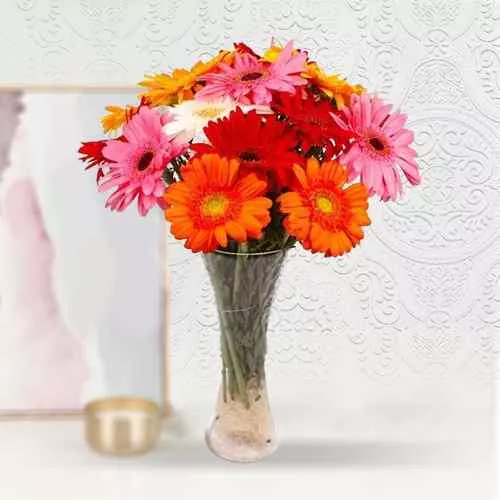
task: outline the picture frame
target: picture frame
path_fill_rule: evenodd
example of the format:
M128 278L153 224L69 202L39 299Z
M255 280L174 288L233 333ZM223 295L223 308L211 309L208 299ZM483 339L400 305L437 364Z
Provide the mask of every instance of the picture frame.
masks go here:
M96 138L100 132L98 124L106 102L124 103L132 100L136 92L133 87L47 86L1 86L0 91L0 114L5 114L0 131L0 337L9 348L3 351L4 360L10 357L11 363L2 363L4 372L0 386L0 420L79 418L86 403L96 398L126 395L148 398L158 403L164 416L170 413L168 354L168 281L165 266L166 240L161 212L148 222L132 214L125 218L104 209L104 194L96 192L94 181L78 158L78 141L83 137ZM72 219L98 224L100 230L87 230L88 244L64 242L85 231L83 223L72 231ZM85 256L92 244L106 253L105 261L114 271L100 276L106 269L105 263L96 271L91 271L98 253ZM134 258L147 257L130 272L131 279L143 279L137 286L128 286L122 269L133 269ZM16 229L41 222L46 224L27 235ZM87 377L74 367L79 363L87 372ZM141 338L141 322L147 332L146 339ZM74 284L86 276L82 285L84 292ZM66 365L64 378L56 369ZM23 251L25 247L40 248L35 252ZM85 293L101 297L85 300ZM129 238L138 230L142 238ZM29 305L22 301L27 296L33 300ZM26 158L36 151L34 162ZM81 118L79 123L74 122L75 115ZM49 266L56 266L53 275ZM15 283L15 292L8 287ZM154 284L150 290L148 279Z

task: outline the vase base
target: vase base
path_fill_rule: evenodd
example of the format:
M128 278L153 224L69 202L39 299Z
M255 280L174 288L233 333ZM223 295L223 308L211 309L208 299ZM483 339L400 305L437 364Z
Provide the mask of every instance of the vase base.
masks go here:
M277 448L276 434L272 417L265 383L252 378L247 384L245 392L247 399L250 403L244 403L237 398L225 397L223 389L219 393L216 415L206 433L206 442L209 448L216 456L232 462L256 462L262 460L272 454Z
M241 463L252 463L261 461L274 453L277 448L277 443L275 439L264 439L249 435L243 432L234 432L230 433L218 432L216 428L216 422L207 432L205 436L206 443L210 451L216 456L230 462Z

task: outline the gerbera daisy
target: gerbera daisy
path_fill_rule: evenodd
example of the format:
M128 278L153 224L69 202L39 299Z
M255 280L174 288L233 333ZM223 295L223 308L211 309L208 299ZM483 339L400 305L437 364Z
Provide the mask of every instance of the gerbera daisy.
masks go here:
M352 95L362 95L366 90L360 85L351 85L338 74L328 75L320 68L318 64L314 62L307 63L307 67L305 76L310 84L324 92L328 97L335 100L335 103L338 109L342 109L344 106L349 105L350 101Z
M104 157L102 152L104 148L108 141L106 140L100 140L96 141L82 142L81 146L78 151L81 155L79 159L87 164L86 170L87 169L97 166L104 165L110 162Z
M284 47L278 44L274 44L274 39L273 42L269 48L265 51L262 57L263 60L272 63L276 62L280 55L284 51ZM293 49L292 54L295 55L299 53L299 49ZM306 55L308 54L304 52Z
M247 53L257 58L261 57L254 51L249 46L242 42L237 42L239 43L234 43L234 47L237 52L242 54L243 53Z
M165 199L168 207L165 213L165 218L170 221L172 234L178 239L186 239L185 246L195 252L211 252L218 247L227 248L230 239L242 244L249 239L258 239L262 237L262 231L271 221L269 210L272 204L271 200L263 196L267 188L266 182L257 178L255 174L241 175L239 171L239 162L235 159L229 160L213 153L192 160L187 166L182 181L170 185L165 195Z
M303 159L294 149L297 144L295 135L284 122L278 121L274 115L264 116L259 115L255 110L246 114L240 108L230 113L229 117L208 124L204 131L210 144L198 143L191 146L197 154L214 153L230 158L236 158L240 161L242 169L247 172L252 171L268 177L272 189L277 189L281 186L289 185L292 175L292 164L297 163L302 163Z
M218 55L205 63L201 61L197 62L190 70L182 69L175 69L171 75L163 74L148 76L139 85L149 90L140 96L145 99L149 105L155 107L161 105L170 105L192 99L196 91L202 76L207 73L213 71L216 66L223 61L230 62L233 57L233 53L226 51L220 51Z
M298 239L306 249L316 252L321 252L328 256L338 256L348 252L361 241L364 236L362 227L371 224L367 213L368 205L368 195L367 188L362 184L356 184L346 187L347 175L346 171L339 163L332 161L321 164L314 158L309 158L306 170L298 165L294 165L294 172L298 182L295 190L281 195L278 199L281 211L286 214L284 225L289 234Z
M164 131L170 136L176 136L187 142L202 135L204 129L210 121L212 121L223 118L229 115L231 111L235 110L238 105L236 101L227 98L218 100L210 101L197 100L185 101L169 110L173 119L164 127ZM255 108L261 114L272 113L269 107L261 106L240 106L245 113Z
M165 188L162 178L163 171L167 164L174 158L185 152L187 145L181 143L166 136L161 128L172 118L167 114L161 115L156 111L146 107L142 107L139 111L124 127L124 140L119 139L108 141L102 150L102 155L108 162L107 171L100 183L99 190L104 191L115 188L115 192L109 197L106 206L113 210L124 211L137 197L139 214L145 216L155 204L162 202Z
M103 150L108 141L105 140L82 142L81 146L78 151L80 154L80 160L87 164L85 170L88 170L94 167L99 167L97 171L96 180L98 183L104 175L103 166L109 164L110 162L103 154ZM116 140L124 140L123 136Z
M339 127L332 116L333 109L331 103L325 99L320 99L306 92L304 97L300 92L293 95L281 93L276 95L272 107L273 111L285 119L295 129L303 153L307 156L313 155L324 160L332 159L337 154L344 150L350 139L350 134Z
M295 93L297 86L306 85L306 80L299 75L305 70L306 54L301 52L294 55L292 42L289 42L278 56L275 62L271 64L260 60L249 53L235 53L233 65L222 63L217 66L218 72L206 74L203 79L206 83L205 87L197 93L196 97L200 99L217 99L227 96L243 104L258 104L269 105L272 100L272 91Z
M420 176L418 166L415 160L417 154L410 146L414 137L413 132L404 128L407 118L406 114L396 113L390 114L392 106L383 104L380 99L366 95L354 96L350 107L346 107L335 119L340 127L353 134L354 140L350 148L339 160L348 167L350 180L360 176L361 181L370 189L371 194L377 193L383 201L395 200L402 191L402 182L397 168L398 165L411 185L416 185L420 183Z
M138 106L128 105L124 107L116 106L108 106L105 108L108 113L101 118L101 122L104 132L107 133L114 131L118 129L125 123L131 119L137 112L139 108Z

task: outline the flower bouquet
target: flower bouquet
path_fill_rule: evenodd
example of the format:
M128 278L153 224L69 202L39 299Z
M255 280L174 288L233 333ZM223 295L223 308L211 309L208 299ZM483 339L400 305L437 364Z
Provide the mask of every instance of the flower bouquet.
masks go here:
M101 123L109 138L83 143L79 151L88 168L96 168L98 191L112 191L105 206L120 212L136 202L139 214L144 217L154 206L163 210L175 238L185 241L185 247L194 252L202 252L215 294L221 335L222 379L215 417L207 433L208 446L219 456L236 461L257 461L277 448L266 389L265 362L268 320L277 282L288 250L297 244L328 257L341 256L359 244L364 236L364 227L369 225L369 196L378 196L382 201L396 200L403 192L401 173L412 186L421 182L415 152L411 147L414 133L405 128L407 118L377 97L335 74L329 75L303 50L295 48L291 42L283 46L273 44L260 55L243 43L235 44L233 50L220 52L208 62L197 62L190 70L176 69L173 73L148 76L140 85L145 88L137 105L108 107Z

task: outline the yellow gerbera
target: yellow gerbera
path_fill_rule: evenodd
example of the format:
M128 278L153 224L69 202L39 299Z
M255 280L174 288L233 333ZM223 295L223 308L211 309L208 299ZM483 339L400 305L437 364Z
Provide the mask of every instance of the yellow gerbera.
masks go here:
M136 106L128 105L124 107L116 106L108 106L104 109L109 113L101 118L101 122L104 132L107 133L118 129L125 123L134 115L137 113L138 107Z
M270 63L274 63L278 58L284 48L280 45L271 45L264 53L262 57L262 61L263 60ZM292 55L295 55L299 53L299 50L295 49L292 51Z
M205 63L201 61L197 62L190 70L182 69L175 69L171 75L162 74L146 76L146 80L139 83L139 85L148 89L148 91L143 93L140 97L144 97L150 106L171 105L179 103L183 101L192 99L196 90L196 85L202 75L211 71L221 62L229 63L233 56L233 52L225 51L220 51L218 55Z
M360 85L352 85L339 75L336 74L328 75L320 68L318 64L314 62L307 63L307 71L304 77L309 79L310 83L322 90L328 97L335 99L336 104L339 109L350 103L350 98L352 94L362 95L365 91L364 87Z
M273 45L267 49L264 53L262 57L262 59L268 62L273 63L276 61L283 49L283 47L275 45Z

